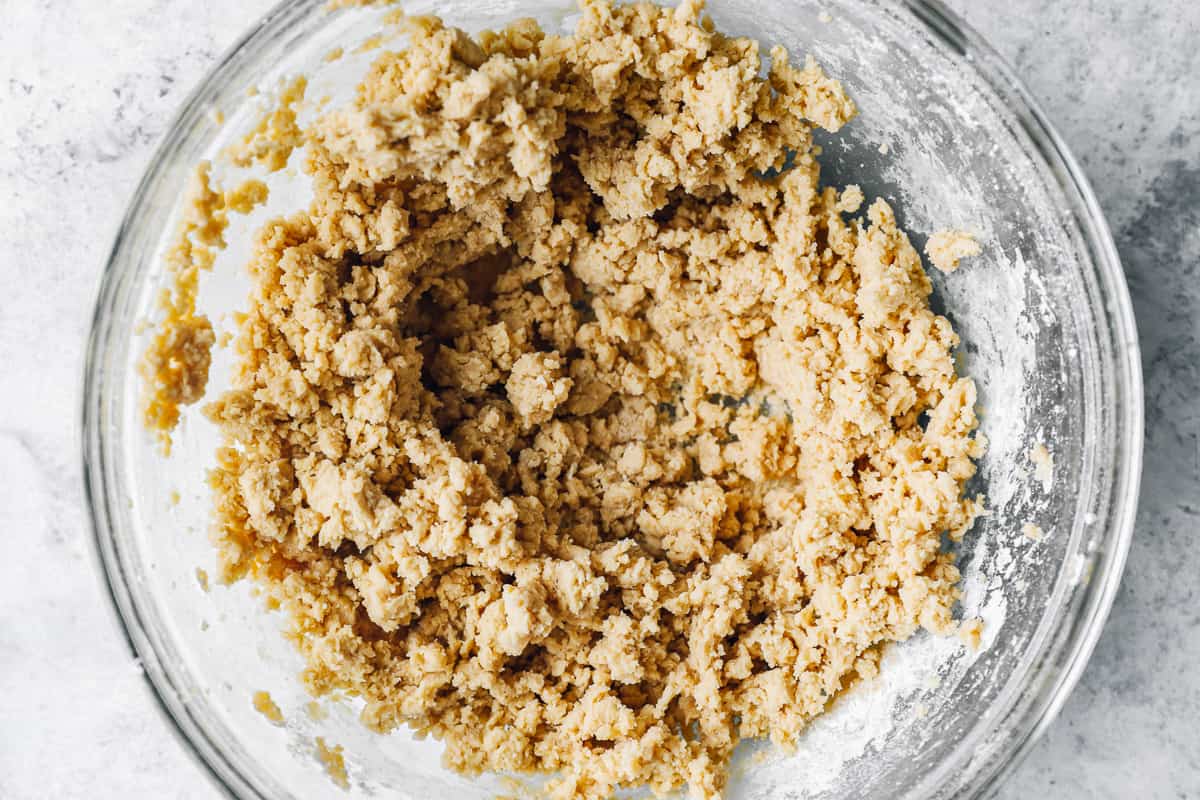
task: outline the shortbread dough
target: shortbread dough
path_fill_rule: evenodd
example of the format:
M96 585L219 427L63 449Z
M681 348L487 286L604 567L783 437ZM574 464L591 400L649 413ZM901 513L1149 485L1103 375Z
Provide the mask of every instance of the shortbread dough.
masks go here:
M254 285L237 338L233 387L205 409L225 438L212 479L225 580L252 575L287 613L311 691L360 696L365 723L383 732L404 725L442 740L452 769L556 772L549 791L559 798L601 798L632 785L718 797L734 745L751 736L787 745L849 685L876 673L882 647L919 629L950 633L959 575L939 537L960 536L983 506L962 493L983 445L973 439L975 384L955 372L951 323L929 310L930 280L886 202L865 203L860 189L821 186L811 129L836 131L856 113L850 98L811 59L798 67L776 46L762 71L758 43L717 33L694 0L673 9L585 0L574 35L548 35L529 20L472 38L431 18L412 19L408 49L382 54L364 78L354 102L304 130L303 166L312 177L312 206L261 228L249 268Z
M139 371L144 383L143 416L146 427L155 433L164 453L170 453L171 433L180 419L180 407L198 402L204 397L216 337L210 320L197 310L197 295L200 273L211 269L218 250L224 247L229 212L246 214L265 201L268 193L266 185L257 179L248 180L233 190L222 192L213 184L210 162L201 162L193 172L186 196L183 215L173 240L163 259L171 284L159 295L158 304L162 317L139 364Z
M944 273L951 273L959 268L961 259L978 255L982 249L972 234L961 230L948 229L935 232L929 238L926 245L926 253L932 265Z

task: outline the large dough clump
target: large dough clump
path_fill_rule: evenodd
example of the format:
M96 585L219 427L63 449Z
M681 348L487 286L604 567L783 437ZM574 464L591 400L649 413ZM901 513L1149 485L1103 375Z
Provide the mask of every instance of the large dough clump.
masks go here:
M960 494L976 455L973 382L954 373L952 326L928 307L930 285L918 256L882 200L857 217L863 193L821 186L810 133L815 124L834 132L855 113L843 89L811 61L798 68L776 47L763 75L757 43L716 33L694 0L673 9L587 0L575 35L547 35L530 21L473 39L430 18L413 20L410 47L378 58L350 107L327 115L304 134L315 196L310 209L262 228L250 269L255 284L238 339L234 387L207 409L226 437L213 477L226 579L253 573L289 613L312 691L347 690L365 700L364 722L383 731L405 724L443 740L451 768L559 772L553 790L562 798L599 798L637 784L717 796L738 739L758 736L789 744L838 692L876 671L881 646L925 629L948 631L959 576L939 537L964 531L980 507Z

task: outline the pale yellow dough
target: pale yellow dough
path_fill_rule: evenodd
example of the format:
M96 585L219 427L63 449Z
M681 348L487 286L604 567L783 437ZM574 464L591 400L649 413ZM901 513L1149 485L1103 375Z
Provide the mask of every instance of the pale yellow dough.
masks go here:
M474 39L428 18L413 20L409 49L379 56L351 106L328 114L303 134L313 205L262 227L249 268L254 286L238 338L233 388L206 408L226 439L212 476L224 578L253 575L288 614L313 693L341 690L363 699L363 722L384 732L403 724L443 740L452 769L557 772L550 791L559 798L602 798L631 785L717 797L735 744L747 736L790 744L839 692L876 672L881 648L922 628L950 634L959 573L939 543L943 531L959 537L982 508L961 491L983 446L973 439L975 384L955 374L951 323L929 310L930 285L918 255L881 199L859 214L862 191L821 187L810 134L814 124L835 132L855 114L846 92L810 60L798 68L776 47L762 79L758 44L716 33L693 0L673 9L587 0L575 35L546 35L528 20ZM282 151L264 141L253 149L274 168ZM287 148L296 144L292 118L276 118Z
M945 273L949 273L958 269L961 259L978 255L982 250L972 234L959 230L941 230L930 236L926 244L926 253L934 267Z
M1052 490L1054 462L1053 456L1045 444L1039 443L1029 450L1028 456L1034 467L1034 476L1040 483L1044 491L1048 493Z
M321 764L332 781L342 788L349 788L349 777L345 763L344 750L341 745L328 745L322 737L316 737L314 742L317 759Z

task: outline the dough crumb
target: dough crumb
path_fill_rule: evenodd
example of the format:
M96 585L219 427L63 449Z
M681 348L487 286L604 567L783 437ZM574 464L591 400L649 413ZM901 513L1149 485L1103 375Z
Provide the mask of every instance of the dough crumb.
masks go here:
M281 727L284 723L284 718L282 712L271 696L268 691L258 691L253 694L252 700L254 708L258 711L273 724Z
M932 265L944 273L950 273L958 269L960 260L964 258L978 255L982 250L972 234L961 230L947 230L937 231L927 241L925 251Z
M208 592L210 588L209 577L207 571L202 568L196 568L195 573L197 581L203 592Z
M327 0L325 7L326 11L330 12L342 9L353 8L384 7L396 4L401 0Z
M982 619L976 618L961 621L958 632L959 637L963 644L973 651L978 652L981 646L983 629L983 623Z
M269 172L276 172L285 168L293 151L303 145L303 133L298 124L298 109L304 99L307 88L307 77L300 75L282 84L276 104L263 112L252 130L239 141L228 146L222 154L235 165L242 168L257 164L265 168Z
M363 54L377 49L381 47L385 40L385 36L381 34L375 34L363 40L353 51L356 54Z
M525 353L514 363L506 387L508 399L523 422L530 426L547 422L553 418L555 410L566 400L573 383L571 379L562 376L563 361L557 353Z
M328 715L327 711L316 701L309 701L304 706L307 716L314 721L320 721L325 719Z
M223 235L227 222L221 193L214 188L211 178L211 162L199 163L193 172L183 203L183 212L174 240L164 259L168 284L160 295L158 304L162 317L139 364L139 371L143 381L143 415L145 427L156 434L163 453L170 454L171 432L179 422L181 406L197 402L204 395L215 335L210 321L196 310L196 299L200 272L211 268L216 250L224 245Z
M343 753L343 747L339 745L328 746L322 737L315 737L316 754L326 772L334 783L343 789L349 789L349 781Z
M216 337L210 320L198 311L196 305L200 273L211 269L218 250L225 246L224 234L229 222L228 213L247 213L266 199L266 185L251 179L230 192L222 192L211 177L211 162L203 161L194 169L183 204L183 212L174 240L164 259L168 285L161 293L158 304L162 317L139 364L139 372L143 380L143 417L146 428L155 433L164 456L171 451L171 434L181 417L181 407L196 403L204 396Z
M1035 542L1041 542L1044 538L1044 532L1042 528L1034 523L1030 522L1025 522L1022 527L1022 534L1027 538Z
M256 207L266 202L269 194L269 190L266 184L259 180L249 179L235 189L224 192L223 199L223 205L225 209L243 215L251 213Z
M1034 476L1041 484L1044 491L1049 493L1053 485L1053 471L1054 461L1053 456L1045 444L1039 443L1030 450L1028 456L1034 467Z

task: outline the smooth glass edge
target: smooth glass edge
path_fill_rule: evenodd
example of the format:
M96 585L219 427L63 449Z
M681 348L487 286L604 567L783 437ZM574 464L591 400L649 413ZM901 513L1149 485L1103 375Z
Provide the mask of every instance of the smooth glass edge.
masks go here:
M101 315L96 312L88 340L84 362L83 393L80 407L83 490L92 534L89 546L99 585L108 595L107 615L111 625L119 631L144 681L142 685L165 721L173 737L214 785L229 798L238 797L212 760L220 751L190 717L169 674L162 667L128 583L128 577L114 536L111 507L103 488L111 482L102 475L108 458L103 439L99 434L105 404L103 392L96 392L96 371L100 342L106 339L111 324L105 320L101 335ZM112 281L105 281L104 289L98 293L97 312L103 299L111 293ZM122 225L113 249L119 248L124 229Z
M1034 97L1004 58L975 30L940 0L904 0L904 4L928 31L967 60L977 63L980 55L987 69L972 69L1002 99L1017 99L1021 104L1007 104L1057 181L1092 259L1102 305L1096 309L1097 318L1110 324L1096 327L1097 338L1110 349L1113 373L1102 388L1101 400L1113 399L1110 475L1107 497L1101 497L1107 536L1095 556L1090 577L1066 604L1079 603L1079 613L1066 620L1065 634L1051 629L1047 645L1052 651L1039 653L1035 665L1038 697L1018 714L1022 718L1013 734L1014 744L997 743L1002 752L984 762L965 790L972 797L991 796L1022 761L1057 716L1082 675L1100 637L1120 584L1133 536L1142 471L1144 416L1143 384L1135 316L1120 258L1104 215L1087 176ZM997 735L1003 714L998 715L986 739ZM1103 417L1107 410L1101 401L1099 412Z
M983 764L967 789L973 797L991 793L1025 756L1032 745L1058 713L1085 668L1115 597L1132 537L1142 459L1142 383L1132 305L1112 237L1088 180L1033 98L1005 61L971 28L938 0L904 0L903 4L919 22L960 57L970 58L971 50L982 54L998 76L976 68L972 70L1004 100L1013 92L1026 108L1011 108L1055 176L1094 258L1105 318L1114 318L1122 330L1097 331L1110 341L1116 377L1114 420L1116 430L1112 484L1107 499L1114 525L1106 526L1118 546L1104 548L1096 555L1101 583L1084 586L1081 612L1074 617L1059 652L1039 655L1067 655L1066 665L1039 683L1046 698L1020 715L1035 718L1013 748L1000 741L998 757ZM93 534L93 551L101 568L117 620L134 656L141 659L144 677L177 736L220 790L232 797L244 796L240 790L262 796L213 741L179 698L175 683L160 664L128 585L114 578L125 578L120 552L111 534L110 506L94 485L107 485L102 474L107 455L97 431L103 400L96 392L100 344L111 336L111 324L100 313L115 290L114 264L133 224L132 212L161 175L172 151L178 150L190 129L183 124L200 115L247 48L287 33L302 12L319 0L282 0L230 47L193 90L167 128L168 134L153 155L132 197L103 270L84 362L82 448L85 492ZM993 723L984 733L994 736L998 727ZM1008 85L998 86L995 77L1003 78ZM1079 214L1074 205L1081 204L1086 214Z
M319 0L280 0L224 51L213 67L201 77L168 123L162 140L153 152L127 204L94 291L95 303L83 360L80 404L82 472L84 493L92 535L90 550L109 598L110 616L137 662L149 693L175 739L217 791L232 799L266 798L212 737L207 729L190 711L169 671L161 664L142 610L130 589L119 543L113 533L112 509L107 493L117 482L105 473L111 458L100 433L109 403L109 387L104 380L106 346L113 334L113 319L105 311L115 307L115 294L124 276L116 267L137 223L134 212L144 204L153 187L160 182L173 154L180 150L214 99L247 54L263 43L287 34Z

